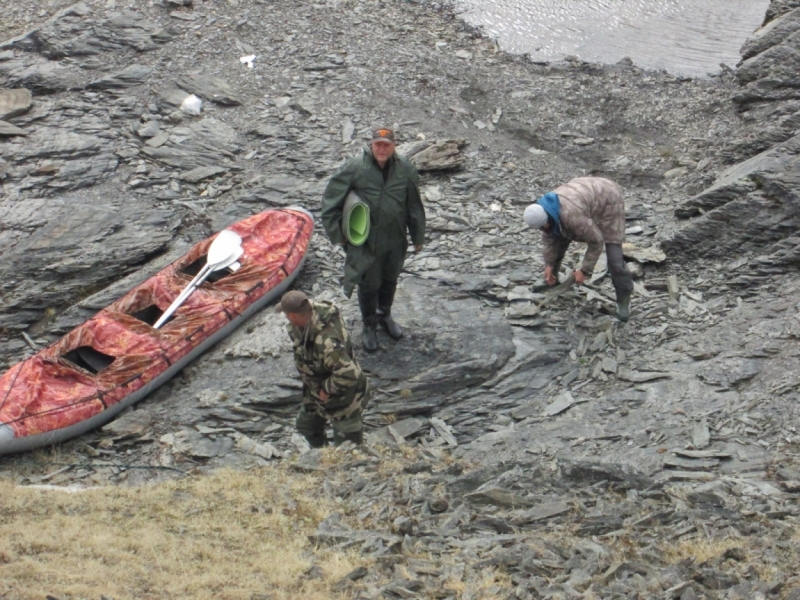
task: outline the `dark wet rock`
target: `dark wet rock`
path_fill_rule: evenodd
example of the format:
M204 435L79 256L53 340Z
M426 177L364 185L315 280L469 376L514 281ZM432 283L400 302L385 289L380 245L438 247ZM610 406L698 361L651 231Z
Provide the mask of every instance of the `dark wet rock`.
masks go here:
M84 204L62 200L28 202L21 205L7 200L0 204L0 221L6 231L19 232L25 236L8 242L2 271L4 303L0 310L0 326L15 329L23 329L41 317L47 309L66 306L84 295L85 291L118 278L121 272L129 272L165 248L172 236L171 229L175 226L171 211L154 209L143 215L134 207L124 205L120 207Z
M6 85L25 87L39 94L48 94L63 91L82 84L83 76L77 73L61 62L54 62L38 55L23 55L18 58L0 62L0 75L5 77Z
M782 65L770 64L782 88L768 90L769 72L742 88L765 94L736 108L729 100L739 89L730 74L691 80L634 68L632 60L606 68L573 60L545 66L505 54L443 9L366 0L344 15L321 3L216 4L214 15L142 5L138 27L124 26L111 52L49 60L28 41L0 53L0 78L35 84L36 102L11 122L30 135L0 140L0 246L11 249L13 270L3 273L0 307L3 357L24 356L85 319L214 231L268 206L299 204L316 213L328 177L386 117L423 168L421 187L430 224L423 253L410 252L392 313L408 332L398 343L379 333L380 351L366 356L357 343L361 322L356 301L340 295L343 255L318 230L296 287L339 304L375 394L366 413L367 445L330 450L345 463L323 460L293 428L301 393L282 316L265 310L108 428L63 445L59 452L75 463L110 452L130 463L249 467L283 455L295 469L319 479L321 492L344 503L352 529L333 521L319 530L319 541L368 555L369 572L344 595L424 597L473 594L483 565L505 570L518 597L711 597L720 594L693 579L705 567L740 577L741 594L768 593L756 570L732 555L698 566L688 561L668 565L663 544L736 539L754 564L784 564L797 548L785 531L797 514L791 494L800 478L774 469L794 469L797 339L794 217L797 191L791 135L800 127L800 100L771 101L793 89ZM591 284L545 299L530 289L543 268L539 238L521 222L522 209L539 195L582 172L611 176L625 187L629 236L643 241L625 251L637 275L633 319L623 326L612 317L614 292L601 262ZM100 9L74 13L44 28L52 53L98 48L112 15ZM16 250L30 238L65 243L26 273ZM784 21L752 44L756 58L787 42ZM724 167L763 153L726 183L714 184ZM698 235L665 262L657 243ZM224 77L226 86L189 86L185 73ZM167 478L168 471L130 470L129 483ZM247 46L258 56L252 71L227 52ZM199 116L179 109L191 92L204 98ZM88 209L121 213L81 229ZM77 241L54 227L56 220L82 237L88 255L76 254ZM167 43L157 29L169 21L184 32ZM546 406L572 396L568 409L543 418ZM580 261L580 249L569 249L561 279ZM691 433L704 419L712 446L701 450L705 436ZM436 148L431 140L463 139L470 144ZM72 468L45 481L80 481ZM212 99L217 94L243 103L221 109ZM126 41L137 28L141 36L143 54ZM313 32L278 40L276 30ZM630 563L612 563L622 544ZM4 459L2 471L18 473L13 459ZM672 211L678 205L687 219L675 224ZM384 41L402 32L402 48ZM774 13L788 13L786 2L774 2ZM333 42L342 58L320 48ZM355 34L327 39L328 30ZM485 594L514 597L506 588ZM390 96L391 116L380 105Z
M800 253L800 248L791 227L800 197L797 190L800 179L800 135L725 171L712 186L683 203L675 212L678 217L692 219L664 246L673 256L681 256L688 252L695 256L719 257L738 255L743 252L754 251L770 256L773 265L792 263Z
M235 162L235 155L240 150L238 133L230 126L214 118L205 118L187 127L173 128L168 142L158 147L145 146L140 152L155 162L187 171L201 167L207 167L233 169L242 169Z
M653 483L651 479L631 465L625 464L614 464L580 460L562 460L560 464L562 476L569 480L585 484L589 484L604 481L611 483L622 489L645 489Z
M37 52L49 60L55 60L67 57L92 55L110 53L128 48L141 52L156 49L162 43L169 41L171 35L136 12L119 13L108 19L98 20L93 17L91 9L84 3L80 2L57 14L38 28L8 41L0 45L0 50L23 50L29 52Z

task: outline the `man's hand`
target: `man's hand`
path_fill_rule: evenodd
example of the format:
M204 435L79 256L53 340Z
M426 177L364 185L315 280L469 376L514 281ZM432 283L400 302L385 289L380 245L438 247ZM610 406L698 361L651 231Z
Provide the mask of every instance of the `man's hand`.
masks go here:
M417 253L421 252L423 248L423 244L419 244L421 245L414 245L414 249Z
M323 403L328 401L330 397L330 395L323 390L319 390L319 395L320 399Z
M579 269L575 271L573 275L574 275L576 285L581 285L585 282L586 276L583 271Z
M557 282L556 276L553 272L553 266L546 266L544 274L544 279L547 284L552 286L556 284Z

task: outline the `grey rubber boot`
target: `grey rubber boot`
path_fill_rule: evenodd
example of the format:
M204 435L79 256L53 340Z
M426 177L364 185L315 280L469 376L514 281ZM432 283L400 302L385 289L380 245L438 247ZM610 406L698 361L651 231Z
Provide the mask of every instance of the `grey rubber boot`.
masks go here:
M378 349L377 334L377 324L378 320L377 311L377 298L375 293L363 293L359 287L358 294L358 300L362 315L363 328L362 331L362 344L365 351L372 353Z
M631 292L624 292L620 293L617 293L617 318L622 322L627 322L630 317L630 310Z
M393 302L397 284L396 282L383 282L379 291L377 313L379 322L388 335L397 341L403 337L403 329L391 318L391 309Z

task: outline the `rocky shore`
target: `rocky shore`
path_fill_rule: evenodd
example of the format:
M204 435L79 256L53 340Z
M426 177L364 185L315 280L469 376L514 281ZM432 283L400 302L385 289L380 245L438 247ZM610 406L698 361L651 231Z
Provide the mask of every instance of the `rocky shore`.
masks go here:
M112 0L89 0L26 11L17 2L0 33L0 180L0 361L5 367L48 344L214 231L269 206L302 205L317 214L325 181L376 124L392 124L420 169L430 229L424 252L410 255L398 292L397 318L410 332L399 344L380 337L380 351L362 358L376 392L368 415L370 444L330 472L293 432L293 416L300 394L280 316L266 310L147 399L102 429L48 452L0 458L0 475L22 484L132 485L225 467L248 468L282 460L320 476L324 491L343 500L344 513L322 522L314 542L361 552L370 565L343 582L337 593L360 598L800 598L798 519L798 323L800 239L796 231L800 189L800 6L794 0L774 0L762 26L742 48L742 64L709 79L692 79L638 69L631 60L605 66L574 60L545 64L506 54L439 4L352 0L309 2L169 0L128 5ZM624 325L609 315L613 292L601 263L588 286L544 295L529 287L542 270L539 239L521 223L523 206L572 177L587 174L610 176L626 188L628 256L637 280L632 319ZM340 303L353 330L361 326L355 302L342 298L338 283L344 255L317 231L298 288ZM489 566L509 576L488 586L481 577ZM184 102L192 94L202 101L198 113Z

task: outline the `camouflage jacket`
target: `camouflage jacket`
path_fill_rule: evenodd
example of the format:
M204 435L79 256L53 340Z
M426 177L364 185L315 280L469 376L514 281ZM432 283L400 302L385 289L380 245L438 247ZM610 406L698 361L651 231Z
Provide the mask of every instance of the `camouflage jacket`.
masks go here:
M313 405L315 410L324 417L345 418L357 410L366 406L367 386L367 378L361 369L354 355L351 342L338 308L331 303L323 301L312 302L313 314L307 328L301 329L290 324L286 327L294 347L295 365L304 384L304 402ZM322 389L331 397L323 403L319 395Z
M624 204L620 187L613 181L599 177L584 177L575 179L553 190L559 197L561 230L561 235L569 240L588 243L588 247L583 259L581 269L587 273L591 273L606 244L611 243L621 244L624 239L625 221ZM558 238L550 233L543 232L544 255L545 265L552 266L557 262L560 244Z

